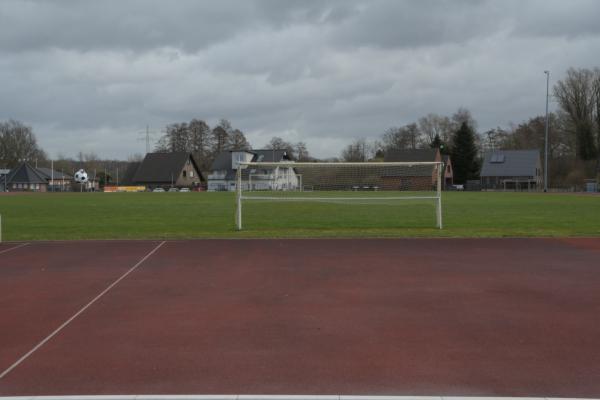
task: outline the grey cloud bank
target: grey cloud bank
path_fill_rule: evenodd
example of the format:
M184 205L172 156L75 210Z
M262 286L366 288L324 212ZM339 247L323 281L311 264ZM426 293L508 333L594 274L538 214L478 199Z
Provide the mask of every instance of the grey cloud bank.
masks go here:
M377 137L388 127L409 123L430 112L452 114L460 105L471 109L482 130L515 122L543 113L545 90L544 68L552 70L552 80L560 79L569 66L588 67L599 65L600 43L600 1L462 1L339 1L317 2L290 1L188 2L110 1L100 2L4 1L0 3L0 119L16 118L32 125L41 144L52 156L90 150L104 157L122 157L145 150L138 133L148 124L156 131L168 123L202 118L213 124L222 116L244 131L254 146L262 146L274 135L307 142L312 153L321 157L338 155L340 147L357 137Z

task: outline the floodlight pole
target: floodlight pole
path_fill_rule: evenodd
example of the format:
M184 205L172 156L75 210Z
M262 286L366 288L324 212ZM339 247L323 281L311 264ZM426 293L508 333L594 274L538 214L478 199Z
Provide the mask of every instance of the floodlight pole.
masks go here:
M545 126L545 148L544 169L544 192L548 192L548 140L549 118L548 112L549 102L549 84L550 70L543 71L546 75L546 84L547 88L546 99L546 103Z

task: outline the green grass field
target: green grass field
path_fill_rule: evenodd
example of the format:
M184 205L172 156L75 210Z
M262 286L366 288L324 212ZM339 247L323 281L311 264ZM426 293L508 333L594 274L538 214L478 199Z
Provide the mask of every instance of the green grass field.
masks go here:
M85 193L6 195L0 196L0 209L3 227L3 240L26 240L180 238L222 237L231 238L256 237L494 237L517 236L600 236L600 197L591 195L524 193L450 192L443 194L444 230L436 230L433 201L383 202L379 205L311 202L273 202L255 201L244 204L244 231L235 231L234 220L235 199L232 193Z

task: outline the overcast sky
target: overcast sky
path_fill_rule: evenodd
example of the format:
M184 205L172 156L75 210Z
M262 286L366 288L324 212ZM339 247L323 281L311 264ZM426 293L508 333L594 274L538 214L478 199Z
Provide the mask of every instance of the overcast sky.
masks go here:
M444 1L222 1L0 1L0 120L16 119L32 126L42 147L53 157L92 151L101 156L122 158L145 151L140 132L148 125L158 133L166 124L200 118L212 125L220 118L229 118L233 126L244 131L254 148L262 147L273 135L307 143L312 154L321 157L338 155L341 147L357 137L376 138L388 127L407 124L428 113L451 115L460 105L471 110L482 131L544 113L545 102L545 69L552 70L552 81L562 78L568 67L600 67L600 1L488 1L466 0Z

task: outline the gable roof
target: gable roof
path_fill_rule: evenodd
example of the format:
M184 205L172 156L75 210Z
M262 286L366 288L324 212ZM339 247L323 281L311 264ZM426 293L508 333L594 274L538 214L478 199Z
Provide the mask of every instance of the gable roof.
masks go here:
M7 183L47 183L47 180L34 168L27 163L22 163L17 167L12 170L7 177Z
M250 152L255 154L252 160L254 162L278 162L284 160L290 160L286 150L278 150L264 149L262 150L251 150Z
M119 183L124 186L133 185L135 184L134 177L141 164L141 162L130 162L125 169L125 170L119 178Z
M540 155L538 150L500 150L491 152L485 153L481 172L480 176L536 176L536 169L539 165Z
M133 176L133 182L170 182L178 177L188 159L192 162L197 173L200 176L198 167L193 156L189 153L185 152L174 152L170 153L148 153Z
M39 167L41 168L36 168L37 172L43 177L47 180L51 180L52 178L52 170L51 168ZM73 178L69 175L68 175L56 170L54 170L54 172L53 176L55 180L59 180L64 179L70 180Z
M251 162L279 162L285 160L290 160L286 150L279 150L263 149L261 150L243 150L246 152L253 155ZM240 151L224 151L217 155L211 166L211 171L217 171L228 170L228 178L233 171L234 175L236 174L232 168L231 153Z
M438 149L413 149L409 150L391 150L386 152L384 158L384 162L432 162L436 160Z
M226 151L218 153L216 157L211 165L211 171L229 170L231 169L232 161L231 157L232 152L230 151Z

